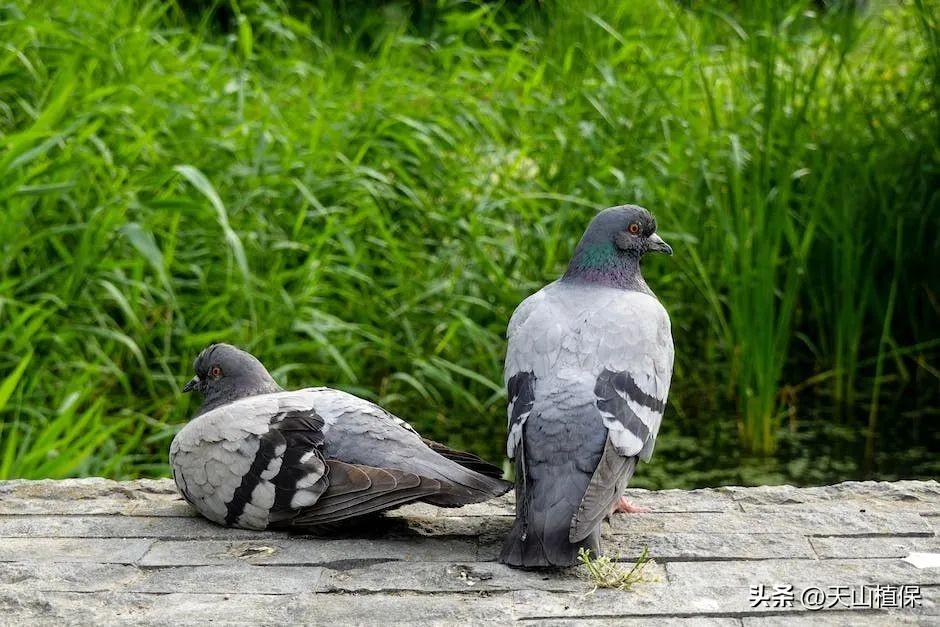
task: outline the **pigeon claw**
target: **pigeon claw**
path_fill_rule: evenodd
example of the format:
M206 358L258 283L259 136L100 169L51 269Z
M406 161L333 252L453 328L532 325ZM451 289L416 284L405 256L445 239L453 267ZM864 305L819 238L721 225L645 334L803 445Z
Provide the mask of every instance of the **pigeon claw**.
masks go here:
M615 505L613 511L615 513L648 513L652 512L652 509L647 507L635 505L625 497L622 496Z

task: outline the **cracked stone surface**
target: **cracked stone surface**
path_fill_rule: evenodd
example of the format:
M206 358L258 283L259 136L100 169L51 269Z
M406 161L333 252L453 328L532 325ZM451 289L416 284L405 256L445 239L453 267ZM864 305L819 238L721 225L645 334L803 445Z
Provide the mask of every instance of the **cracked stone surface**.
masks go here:
M605 529L604 547L627 568L646 550L653 561L645 567L643 580L627 590L595 589L582 570L546 572L512 570L495 563L500 541L512 522L512 495L459 509L442 509L422 504L406 506L341 537L225 529L199 517L177 496L171 480L114 481L90 478L60 481L0 481L0 624L151 624L252 623L425 624L534 622L541 624L675 624L730 625L821 624L825 625L940 624L940 568L917 568L901 559L912 552L940 553L940 485L936 481L856 482L809 488L786 486L653 491L627 490L630 500L653 508L653 514L617 515ZM904 585L917 587L915 607L868 607L840 602L839 590L867 590ZM752 602L753 586L792 589L793 601L776 605ZM831 595L832 606L816 611L801 602L812 588Z

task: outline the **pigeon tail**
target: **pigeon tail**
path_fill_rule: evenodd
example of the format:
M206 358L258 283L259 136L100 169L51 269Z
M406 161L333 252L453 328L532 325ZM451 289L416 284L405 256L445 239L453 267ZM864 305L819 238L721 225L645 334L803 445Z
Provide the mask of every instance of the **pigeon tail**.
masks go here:
M422 500L428 503L442 507L456 507L484 501L504 494L512 488L512 483L505 481L500 478L478 472L454 459L452 455L444 456L439 449L427 449L419 455L408 460L409 464L424 476L438 479L442 485L442 491Z
M570 543L566 529L556 528L541 536L526 531L526 525L517 518L505 541L498 561L511 567L527 569L546 568L561 568L577 565L579 552L583 548L590 551L592 555L598 555L600 550L600 527L598 527L585 539L576 543Z
M577 470L573 466L557 468L551 474L564 479L554 481L552 476L540 476L535 472L524 475L526 469L522 468L524 455L517 455L517 478L516 520L505 541L498 562L514 567L529 568L568 567L578 564L578 556L580 548L589 549L594 556L599 554L601 524L597 525L595 529L579 541L571 542L569 538L570 527L591 476Z
M468 504L482 502L503 495L512 488L512 484L503 480L478 473L467 469L464 473L473 480L465 482L459 480L441 481L443 487L440 492L424 499L427 503L441 507L459 507Z
M490 463L471 453L452 449L442 444L433 441L426 438L422 438L425 444L435 452L444 457L468 469L493 478L502 479L503 477L502 468Z

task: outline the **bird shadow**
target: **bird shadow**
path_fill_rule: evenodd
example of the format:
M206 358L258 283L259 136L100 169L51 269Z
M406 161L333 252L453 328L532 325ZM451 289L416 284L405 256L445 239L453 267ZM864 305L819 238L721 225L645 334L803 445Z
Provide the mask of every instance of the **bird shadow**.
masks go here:
M380 514L362 516L337 522L304 527L290 527L286 529L289 536L328 539L409 539L427 536L421 533L410 525L408 519Z

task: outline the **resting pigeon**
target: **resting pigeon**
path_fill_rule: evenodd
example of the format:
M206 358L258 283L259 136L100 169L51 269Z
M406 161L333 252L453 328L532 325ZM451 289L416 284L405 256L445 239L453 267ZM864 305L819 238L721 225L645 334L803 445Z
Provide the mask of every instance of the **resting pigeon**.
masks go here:
M323 525L392 508L416 500L448 508L481 501L506 493L512 485L500 479L500 470L471 454L453 450L421 437L409 424L374 404L347 393L323 387L284 392L257 358L228 344L214 344L203 350L194 363L196 374L184 387L184 391L198 390L205 400L197 415L178 432L170 447L170 462L177 487L185 499L209 519L224 525L253 529Z
M508 349L504 372L509 398L509 431L507 451L516 466L516 519L499 558L502 563L522 567L562 567L575 564L582 546L598 555L601 523L615 509L640 512L621 496L640 459L649 461L663 414L672 373L674 353L669 316L641 276L639 259L648 252L672 253L672 249L656 234L656 220L642 207L627 205L605 209L592 220L579 244L564 276L523 301L513 314L508 327Z

